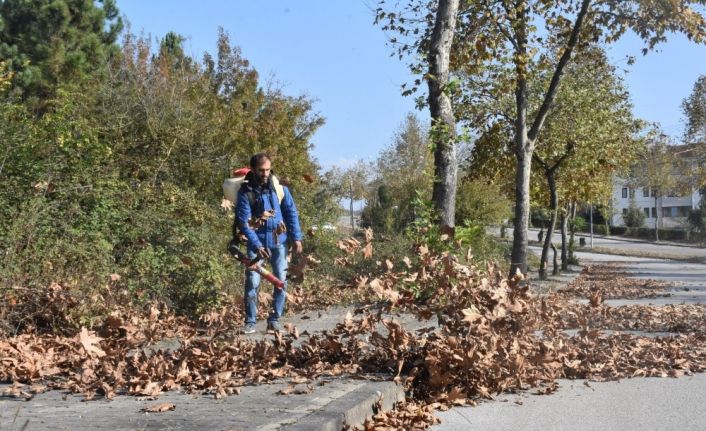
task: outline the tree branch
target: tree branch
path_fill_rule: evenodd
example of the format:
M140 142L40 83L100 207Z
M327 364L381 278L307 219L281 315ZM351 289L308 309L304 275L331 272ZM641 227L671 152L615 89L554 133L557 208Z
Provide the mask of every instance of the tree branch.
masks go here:
M568 141L564 152L560 157L553 165L550 169L550 170L555 171L563 162L573 151L576 144L572 141Z
M547 173L551 170L548 165L547 162L543 159L535 152L532 156L533 160L539 164Z
M548 89L543 102L539 110L531 128L528 134L529 140L535 140L546 118L557 93L559 84L565 67L570 59L572 52L578 41L578 37L585 17L587 13L591 0L583 0L580 10L577 17L565 50L561 56L553 75Z
M507 29L502 26L493 13L491 13L490 18L493 22L498 30L513 46L517 51L518 45L517 41ZM488 6L486 2L486 6L489 10L489 4Z

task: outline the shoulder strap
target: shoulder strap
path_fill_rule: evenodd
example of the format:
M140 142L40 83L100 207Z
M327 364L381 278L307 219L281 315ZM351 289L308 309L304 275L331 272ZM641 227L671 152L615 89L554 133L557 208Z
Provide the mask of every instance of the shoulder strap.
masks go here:
M284 188L280 183L276 176L272 175L272 183L273 185L278 198L280 205L284 197Z

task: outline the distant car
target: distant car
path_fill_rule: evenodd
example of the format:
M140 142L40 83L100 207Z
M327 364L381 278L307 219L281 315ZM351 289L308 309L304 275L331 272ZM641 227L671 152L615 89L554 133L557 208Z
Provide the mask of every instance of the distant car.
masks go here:
M335 225L328 223L324 224L319 227L318 225L311 226L311 230L316 231L320 229L324 231L333 232L337 231L337 227Z

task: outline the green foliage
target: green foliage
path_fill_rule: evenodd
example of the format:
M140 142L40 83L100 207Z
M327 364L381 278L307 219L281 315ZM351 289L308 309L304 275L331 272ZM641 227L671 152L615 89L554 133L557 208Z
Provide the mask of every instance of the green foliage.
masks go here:
M447 241L447 237L442 239L442 234L441 229L437 222L438 216L435 210L432 202L425 198L424 194L418 193L412 203L414 207L416 217L409 225L405 232L406 234L415 245L425 244L432 250L440 251L445 249Z
M706 142L706 75L700 75L694 85L691 94L682 101L682 111L686 119L686 126L684 136L686 143L691 143Z
M613 177L627 172L644 145L638 134L641 123L633 117L629 95L620 77L601 48L589 46L577 51L577 58L568 65L563 80L537 142L535 159L540 158L550 167L561 161L554 173L559 201L607 201L611 195ZM483 110L499 113L489 126L485 126L472 151L469 176L502 185L508 195L514 191L514 166L516 162L512 145L515 109L513 92L499 94L499 100L488 101ZM537 99L548 85L556 58L548 57L545 64L529 76L529 94ZM549 207L549 191L544 169L533 169L531 180L532 201L537 205ZM504 85L502 77L491 84L500 87ZM573 150L565 156L568 142L573 144ZM475 105L473 112L481 108ZM533 110L540 108L532 105Z
M362 216L366 225L374 227L376 231L388 232L403 232L416 216L414 203L419 195L426 197L431 196L433 172L433 160L429 145L429 135L426 128L421 125L418 118L410 112L394 134L391 144L381 152L375 163L375 176L367 186L375 192L369 194L370 198Z
M53 96L59 84L73 83L81 81L104 68L109 58L118 52L118 48L115 43L123 25L114 0L103 0L99 2L80 0L5 0L0 3L0 58L7 59L10 70L16 72L13 82L13 92L26 98L33 106L42 108L45 101Z
M369 202L367 206L363 209L361 216L361 222L363 227L371 227L374 231L386 233L390 233L394 231L396 226L397 207L395 207L395 201L390 194L388 188L384 183L378 186L376 197Z
M438 223L438 215L432 203L419 194L413 202L417 216L406 231L406 235L415 246L424 245L435 253L452 252L458 255L459 248L468 248L471 252L473 261L479 263L487 261L506 262L508 258L508 249L506 244L497 241L485 232L485 226L467 220L462 227L457 225L453 239L443 232Z
M573 229L575 231L585 231L588 225L588 223L585 218L581 216L578 216L569 222L572 224L569 229Z
M639 228L644 226L645 220L645 214L642 209L638 207L636 202L634 198L630 200L630 204L623 218L625 226L631 228Z
M551 215L549 210L545 208L542 207L538 208L534 208L531 210L530 219L531 225L534 227L546 228L549 224L551 219Z
M491 225L496 225L501 223L510 217L511 207L511 202L503 193L499 184L486 182L481 180L475 180L467 179L462 181L457 191L456 214L456 219L462 221L464 224L469 223L475 226L485 227Z
M306 228L315 217L332 212L321 207L331 199L323 189L308 185L317 175L317 168L309 153L311 136L323 120L312 112L312 103L308 98L287 96L277 89L262 90L256 72L221 32L217 62L207 56L203 65L183 54L180 35L168 34L155 55L147 42L127 34L121 54L93 79L60 88L46 101L44 114L36 117L32 103L10 98L0 99L0 217L0 298L20 289L42 292L53 283L70 288L83 298L101 298L112 273L120 275L113 288L126 290L137 303L153 299L164 300L181 312L197 314L215 303L223 293L241 285L242 268L224 251L231 234L232 212L221 209L221 182L233 166L244 166L252 153L262 150L271 153L278 176L289 182ZM88 305L71 309L78 317L63 321L78 325L98 309Z
M306 227L310 227L316 225L321 226L325 224L335 224L342 211L340 204L340 195L336 183L330 179L331 171L326 171L311 188L315 192L311 193L297 193L296 202L300 215L301 224Z

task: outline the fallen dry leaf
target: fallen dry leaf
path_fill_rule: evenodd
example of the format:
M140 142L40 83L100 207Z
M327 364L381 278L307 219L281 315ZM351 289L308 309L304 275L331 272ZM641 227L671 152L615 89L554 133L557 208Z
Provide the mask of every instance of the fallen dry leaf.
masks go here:
M175 410L176 406L172 403L159 403L161 404L157 404L145 407L141 409L142 412L151 413L158 413Z

